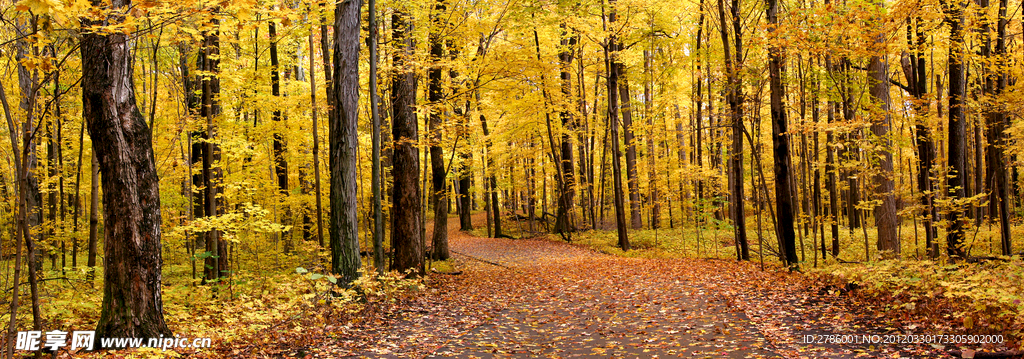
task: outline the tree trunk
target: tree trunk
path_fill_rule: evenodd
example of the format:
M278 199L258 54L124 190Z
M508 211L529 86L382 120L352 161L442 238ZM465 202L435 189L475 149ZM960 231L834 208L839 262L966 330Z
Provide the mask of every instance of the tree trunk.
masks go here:
M947 185L950 191L949 200L954 201L962 201L966 196L965 188L967 171L966 160L967 152L965 140L966 133L965 84L965 73L963 48L964 36L964 24L963 5L958 2L946 9L947 14L945 20L950 27L950 40L948 58L948 72L949 80L948 99L949 103L948 140L948 164L951 170L947 177ZM949 226L947 230L947 254L954 259L964 259L966 255L963 245L965 234L964 206L953 205L950 209L948 216Z
M625 64L621 62L617 62L612 65L618 67L614 70L617 72L619 88L619 97L624 143L626 147L625 152L627 182L627 186L630 205L630 221L632 229L641 229L643 225L641 214L641 203L638 178L636 164L636 147L632 121L631 98Z
M330 207L330 227L329 232L332 262L332 272L341 276L339 283L346 286L358 277L358 270L360 266L357 211L358 205L357 191L358 187L357 168L358 135L357 131L359 94L360 8L361 1L337 2L335 9L335 25L333 72L334 102L337 106L330 121L329 128Z
M276 107L272 113L272 120L278 128L273 134L273 154L275 174L279 193L282 197L283 213L280 220L283 225L287 226L291 224L291 212L287 200L290 191L288 181L288 163L285 157L287 153L287 146L285 142L283 132L286 126L282 120L282 114L280 107ZM278 58L277 42L279 41L276 31L276 20L271 19L268 23L268 28L270 40L271 82L272 97L281 97L280 64ZM283 231L280 235L283 241L283 251L288 254L294 248L291 240L290 231Z
M164 321L161 294L161 220L159 182L154 162L151 133L137 107L132 78L132 58L129 46L129 35L118 33L102 35L87 30L81 39L82 68L83 116L86 120L103 182L103 199L106 222L105 239L105 272L103 304L96 330L96 339L114 337L143 337L154 338L173 335ZM120 16L112 16L103 21L84 22L86 26L105 26L115 24L123 20ZM114 9L129 8L132 4L127 0L114 0L111 5ZM103 6L101 1L93 0L92 6Z
M786 110L783 98L785 89L782 82L785 71L783 49L779 48L776 44L770 43L768 48L769 58L770 93L770 103L771 111L775 183L776 211L778 226L779 241L783 253L784 261L787 266L796 266L800 260L797 256L796 249L794 224L792 182L790 148L790 135L788 127ZM767 0L767 15L770 31L777 32L778 18L778 0Z
M891 118L889 112L890 92L888 62L884 54L886 37L884 31L880 29L875 38L875 55L870 58L868 73L870 80L870 95L877 104L877 112L871 115L872 120L870 128L874 137L881 142L872 152L872 156L877 159L879 168L874 174L875 194L881 201L880 205L874 211L877 234L877 248L882 254L883 258L889 259L900 258L900 241L897 235L898 220L897 216L896 199L894 191L892 148L891 140L888 135ZM878 0L879 13L884 12L885 4L884 0Z
M556 222L553 231L557 233L570 232L574 230L574 221L570 218L573 214L574 209L576 184L574 173L573 156L571 134L576 128L576 120L569 107L572 102L572 85L570 67L573 61L573 51L578 39L564 23L561 26L561 36L558 55L560 70L560 90L566 105L560 109L559 114L562 126L559 157L561 169L561 188L559 192L559 201L556 218Z
M434 26L429 35L431 67L428 72L428 100L430 104L428 119L428 128L432 190L430 198L434 209L434 222L431 243L431 257L436 260L445 260L449 257L447 220L448 204L447 200L448 188L446 181L447 176L442 146L443 108L442 78L443 72L441 62L444 55L444 49L442 36L443 26L442 18L446 8L443 0L437 0L431 15L431 21Z
M371 116L373 129L372 138L372 177L371 184L373 192L373 230L374 264L379 276L386 269L384 265L384 250L383 246L384 228L382 209L381 176L381 120L379 112L377 83L378 75L377 67L378 61L378 47L376 9L376 0L369 0L368 19L369 34L368 39L370 51L369 80Z
M392 232L392 243L395 253L392 269L403 273L410 270L421 275L424 274L424 247L421 229L421 199L419 179L419 151L415 144L418 140L418 124L414 110L416 89L415 73L405 67L413 55L413 24L408 21L409 15L398 10L392 15L393 41L396 46L394 57L391 100L392 106L392 131L394 142L392 174L393 179Z
M732 7L732 13L736 42L736 63L733 62L730 52L727 29L727 20L724 10L724 0L719 0L718 9L721 21L720 32L722 37L724 52L724 57L728 79L727 98L730 106L732 135L732 143L729 162L729 184L735 240L737 245L737 258L741 260L749 260L749 251L746 237L743 186L743 133L742 84L739 78L739 61L742 57L742 51L741 36L738 22L740 21L738 0L733 0Z
M610 35L607 39L606 48L608 79L607 83L608 95L608 121L610 128L610 137L612 157L614 195L613 196L619 248L625 251L629 251L631 247L627 234L627 225L625 219L624 197L623 192L621 166L620 160L621 154L619 143L619 95L621 71L624 67L619 61L618 57L621 46L616 35ZM617 20L617 13L614 6L616 0L608 0L611 7L608 17L608 22L614 24ZM634 228L638 228L639 212L637 208L633 224ZM629 110L623 110L623 117L627 114Z

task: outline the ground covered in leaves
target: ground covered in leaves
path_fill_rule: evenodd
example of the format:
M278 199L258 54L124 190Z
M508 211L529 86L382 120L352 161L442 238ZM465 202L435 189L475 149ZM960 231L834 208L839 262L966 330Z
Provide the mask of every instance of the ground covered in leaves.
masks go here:
M914 357L919 358L947 357L959 347L922 344L820 344L803 342L807 335L856 334L957 334L931 331L944 328L920 324L909 318L886 315L876 303L862 303L843 288L824 287L806 276L773 269L762 271L754 264L728 260L619 258L549 239L495 239L475 237L453 230L450 237L456 274L433 273L424 294L379 311L361 321L333 326L317 345L288 348L278 354L314 357L354 356L359 357L717 357L746 358L777 357L796 358Z
M548 238L524 239L485 239L459 231L456 219L450 225L451 260L431 265L437 268L423 283L363 284L362 305L330 305L331 297L317 292L307 294L311 306L252 335L215 345L212 351L179 352L186 357L288 357L311 358L358 357L378 358L433 357L612 357L635 358L671 357L788 358L921 358L954 357L949 353L963 349L998 351L1006 348L955 345L856 343L843 344L805 343L809 335L965 334L938 321L885 311L885 303L871 302L851 293L851 288L829 285L812 276L730 260L625 258L606 254ZM169 354L153 351L111 352L115 357L158 356ZM399 292L382 295L379 288L406 288Z

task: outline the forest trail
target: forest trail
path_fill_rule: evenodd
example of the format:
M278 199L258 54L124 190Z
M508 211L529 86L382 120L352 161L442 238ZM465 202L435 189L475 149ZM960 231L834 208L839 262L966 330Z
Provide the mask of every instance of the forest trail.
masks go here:
M366 357L456 357L462 358L497 357L711 357L715 358L814 357L920 357L925 349L901 348L846 347L798 344L799 337L806 334L832 334L835 328L848 328L859 334L879 332L858 324L870 319L880 322L879 317L850 313L850 306L808 297L754 295L735 289L759 281L758 287L777 289L787 287L789 283L775 283L744 270L733 261L699 260L663 260L615 257L561 242L544 239L497 239L476 237L458 230L457 218L449 222L452 257L460 275L432 274L428 292L388 315L383 325L361 326L359 338L348 344L355 355Z

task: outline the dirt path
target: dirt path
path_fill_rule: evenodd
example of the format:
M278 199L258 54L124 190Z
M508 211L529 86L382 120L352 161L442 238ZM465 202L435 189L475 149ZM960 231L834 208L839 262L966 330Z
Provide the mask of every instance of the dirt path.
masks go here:
M782 296L791 284L734 261L629 259L611 256L552 240L519 240L480 238L458 231L457 219L449 222L454 264L464 273L457 275L432 275L428 293L388 315L384 322L360 325L358 344L351 342L354 355L366 357L641 357L753 358L774 357L901 357L905 353L921 357L919 349L803 345L798 342L803 334L831 334L837 325L865 332L865 327L856 323L863 319L884 327L882 318L859 318L844 305L810 295Z

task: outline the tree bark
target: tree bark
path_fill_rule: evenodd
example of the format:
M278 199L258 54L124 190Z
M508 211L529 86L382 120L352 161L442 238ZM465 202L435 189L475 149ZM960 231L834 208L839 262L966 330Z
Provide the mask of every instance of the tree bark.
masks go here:
M733 0L731 9L736 41L736 63L733 62L730 51L727 28L727 18L724 11L724 0L719 0L718 9L721 22L720 31L722 38L728 82L727 95L727 100L730 106L732 134L732 142L729 161L729 182L731 209L737 252L737 258L741 260L749 260L749 250L746 237L743 186L743 131L742 84L739 78L739 62L742 58L742 47L739 20L739 5L738 0Z
M770 42L768 47L769 61L770 92L770 106L771 110L775 184L776 213L778 225L779 241L783 253L784 261L787 266L796 266L800 261L796 253L793 200L790 147L790 136L785 105L783 99L785 89L782 82L785 71L784 65L785 59L783 54L785 50ZM778 0L767 0L767 16L769 24L770 38L776 35L778 23Z
M358 277L358 270L360 266L357 211L358 205L357 191L358 187L357 168L358 135L357 128L358 119L359 91L360 11L361 0L351 0L337 3L335 9L334 66L334 102L337 106L331 119L329 127L330 154L329 158L330 176L330 227L329 231L333 273L340 275L339 282L346 286Z
M964 5L957 2L953 4L946 5L946 22L950 27L950 39L948 57L948 71L949 81L948 98L949 104L948 137L948 163L951 172L947 175L947 185L950 192L949 197L950 201L962 201L967 197L965 192L967 169L966 162L967 150L965 140L966 133L965 82L964 52L963 48L964 38ZM965 234L965 219L963 206L953 205L949 210L948 216L947 243L947 254L954 259L964 259L966 255L963 245Z
M421 229L423 225L421 221L421 197L419 179L420 166L419 159L419 151L416 145L418 138L418 125L414 110L416 89L415 73L407 67L413 54L413 25L409 20L409 15L397 10L392 16L393 38L396 48L393 60L393 69L391 101L392 105L392 133L394 141L392 174L393 179L392 212L392 243L395 253L392 269L401 272L412 271L420 275L424 274L424 245Z
M619 96L621 69L625 67L620 63L618 58L621 45L616 35L612 34L607 38L606 49L608 79L607 83L608 95L608 121L610 129L610 138L612 155L613 179L613 197L619 248L628 252L631 248L627 233L627 226L625 218L624 198L622 182L621 163L621 152L619 144ZM617 20L617 13L615 9L615 0L608 0L611 9L608 15L608 23L614 24ZM639 214L638 209L633 224L635 229L638 225ZM624 116L629 111L623 111Z
M898 223L894 182L892 178L893 173L892 144L888 134L890 126L891 117L889 113L890 99L889 68L886 56L886 33L880 27L875 39L874 48L875 54L870 59L868 73L870 80L870 87L869 94L877 105L877 112L871 115L872 120L870 127L873 135L880 143L873 152L873 157L878 159L878 169L874 172L875 194L881 201L880 206L874 209L875 223L877 231L877 248L882 254L883 258L892 259L899 258L901 249L897 231ZM886 6L884 0L878 0L879 13L883 12ZM875 21L882 22L877 17Z
M447 213L449 208L447 200L448 190L446 183L447 176L442 146L442 130L444 120L441 113L443 106L443 90L442 86L443 66L441 62L444 55L444 49L442 35L443 27L442 16L446 9L444 0L437 0L431 15L431 21L434 27L429 33L431 67L428 72L428 100L430 104L428 119L428 128L432 190L430 198L434 209L434 222L431 243L431 257L436 260L446 260L450 255L448 245Z
M161 294L161 220L159 182L154 162L151 133L137 107L133 83L132 58L129 45L129 35L121 33L100 34L87 27L112 25L124 21L123 15L110 15L105 20L84 22L87 28L81 42L82 68L83 116L86 120L103 182L103 199L106 222L105 239L105 272L103 304L96 330L96 339L108 337L156 337L173 335L164 321ZM109 6L118 9L131 7L130 0L114 0ZM92 6L103 6L103 1L93 0Z

